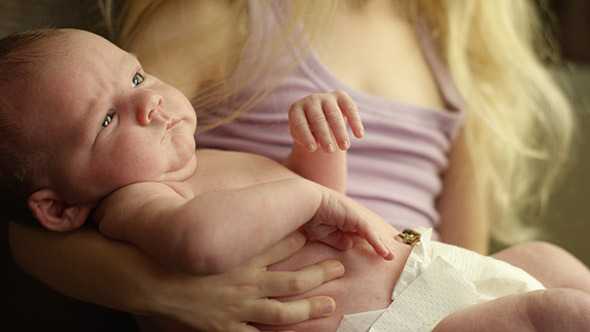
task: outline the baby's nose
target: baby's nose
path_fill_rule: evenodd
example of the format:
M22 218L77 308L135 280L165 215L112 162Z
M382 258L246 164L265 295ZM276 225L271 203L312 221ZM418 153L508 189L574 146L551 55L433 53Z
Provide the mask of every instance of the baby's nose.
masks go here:
M141 98L141 102L138 104L136 114L138 123L142 125L149 125L152 121L155 114L159 112L162 105L162 97L157 94L147 94Z

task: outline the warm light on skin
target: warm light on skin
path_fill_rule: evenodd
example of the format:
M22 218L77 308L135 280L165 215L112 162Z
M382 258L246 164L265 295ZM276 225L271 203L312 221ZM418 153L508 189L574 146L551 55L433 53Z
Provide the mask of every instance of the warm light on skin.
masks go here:
M36 105L33 123L35 138L51 155L52 160L56 160L58 174L63 174L61 181L55 182L55 190L67 192L68 198L80 202L96 202L116 189L129 184L147 181L181 181L190 176L196 167L194 133L196 126L196 115L188 99L175 88L144 72L135 56L120 49L105 39L87 32L71 30L66 35L67 41L57 57L50 55L43 71L37 79Z

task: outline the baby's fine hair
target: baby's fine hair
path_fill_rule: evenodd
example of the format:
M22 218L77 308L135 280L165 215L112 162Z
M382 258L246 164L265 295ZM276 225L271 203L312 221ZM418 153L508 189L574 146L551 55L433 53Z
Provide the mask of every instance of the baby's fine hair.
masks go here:
M32 133L25 131L25 121L22 115L24 111L32 110L34 106L34 96L30 93L35 85L34 79L50 46L48 39L59 34L59 30L49 29L39 29L30 31L15 33L0 39L0 184L0 214L1 218L28 224L38 225L27 206L28 197L36 190L35 185L36 181L46 170L44 159L44 153L35 147Z

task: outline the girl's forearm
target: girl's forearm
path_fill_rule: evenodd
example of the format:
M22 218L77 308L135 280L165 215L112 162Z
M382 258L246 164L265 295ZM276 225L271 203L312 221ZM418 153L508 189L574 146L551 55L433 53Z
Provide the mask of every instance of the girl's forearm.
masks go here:
M325 302L334 303L331 299L321 296L296 301L285 304L269 298L290 294L295 295L305 292L329 280L340 277L343 272L342 264L332 261L321 262L298 271L279 275L274 272L267 272L265 267L293 254L302 247L305 240L296 234L290 236L291 239L258 256L235 270L223 275L203 277L196 277L173 271L156 262L135 246L107 239L93 227L87 227L68 233L53 233L37 228L10 223L9 232L10 244L14 259L20 268L59 292L80 300L136 314L171 318L199 330L213 331L212 326L233 327L242 326L248 321L282 325L327 315ZM297 291L292 290L292 280L307 280L306 287ZM233 291L243 284L257 285L236 297ZM237 311L227 311L228 306L242 309ZM268 311L282 314L269 317ZM285 321L289 316L298 318Z
M136 247L128 244L107 239L93 227L84 227L76 231L65 233L48 232L41 228L25 226L11 222L9 228L10 247L15 261L22 270L45 283L50 287L66 295L80 300L132 313L143 314L155 311L146 305L155 303L148 301L145 295L154 293L149 289L150 280L161 267Z

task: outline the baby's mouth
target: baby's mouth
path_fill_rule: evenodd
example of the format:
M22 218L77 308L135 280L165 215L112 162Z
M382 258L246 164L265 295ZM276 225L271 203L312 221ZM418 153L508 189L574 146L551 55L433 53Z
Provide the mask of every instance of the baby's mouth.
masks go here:
M177 120L173 119L172 121L167 124L166 131L167 131L177 125L180 121L181 120Z

